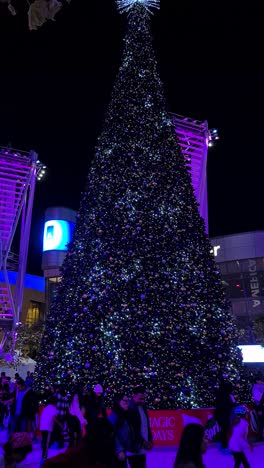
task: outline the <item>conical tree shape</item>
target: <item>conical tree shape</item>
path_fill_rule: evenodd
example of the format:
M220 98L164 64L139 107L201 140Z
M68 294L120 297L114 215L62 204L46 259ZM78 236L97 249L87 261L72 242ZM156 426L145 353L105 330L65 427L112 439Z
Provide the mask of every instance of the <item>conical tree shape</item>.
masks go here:
M61 286L51 309L37 362L36 389L41 391L48 381L59 382L70 390L72 384L102 383L107 393L107 404L111 403L113 395L122 388L130 389L136 384L144 384L148 391L148 403L151 408L202 407L212 405L218 380L223 375L235 380L241 371L241 356L236 347L234 325L225 299L220 276L211 253L211 246L205 231L204 223L199 214L189 174L175 136L174 128L167 112L162 85L158 75L152 44L149 15L142 4L136 3L128 15L128 26L122 63L114 88L103 131L98 141L95 157L87 181L87 189L82 199L73 239L63 266Z

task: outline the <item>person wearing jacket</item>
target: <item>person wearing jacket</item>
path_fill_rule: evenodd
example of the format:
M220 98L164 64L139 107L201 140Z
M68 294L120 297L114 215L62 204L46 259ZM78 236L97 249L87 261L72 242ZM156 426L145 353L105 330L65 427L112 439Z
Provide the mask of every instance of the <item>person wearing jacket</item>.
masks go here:
M93 389L92 393L85 403L84 408L84 417L87 421L87 424L85 428L85 432L84 440L91 446L92 446L96 455L98 463L105 463L108 468L112 468L115 460L115 452L113 432L113 428L108 419L106 410L103 399L103 389L101 384L96 384Z
M67 419L67 423L69 432L69 446L77 446L81 439L82 435L84 435L84 429L87 424L87 420L84 417L80 408L79 397L78 393L74 392L71 396L69 400L69 414Z
M88 445L85 441L81 441L78 447L73 447L69 448L64 452L59 454L44 461L42 468L90 468L107 468L107 464L98 462L92 446Z
M216 420L219 425L220 429L219 438L222 450L224 454L228 449L228 438L231 426L231 421L234 408L238 405L232 393L233 387L230 381L222 380L220 384L218 393L216 398L214 415Z
M35 416L38 410L38 403L36 395L30 387L26 387L24 380L20 378L16 383L16 389L13 394L11 406L10 410L10 414L9 433L21 432L25 432L32 433L32 425Z
M257 436L259 441L263 441L264 439L263 435L264 425L264 383L262 375L259 374L255 377L254 382L252 388L252 398L254 402L254 405L255 413L257 416L258 427Z
M130 468L146 468L146 452L153 447L153 440L148 413L145 404L145 388L141 386L134 387L132 399L130 400L128 414L130 423L134 432L136 444L139 450L135 451L127 452L127 457L129 464Z
M109 420L113 427L114 431L115 447L117 459L116 464L117 468L127 468L127 461L126 456L127 452L135 452L139 450L139 446L136 446L136 440L135 442L134 432L129 420L129 399L126 393L121 393L116 396L112 411L109 416Z
M232 452L234 459L235 463L234 468L239 468L242 464L245 468L249 468L250 466L245 453L245 450L249 449L253 449L251 443L250 445L247 439L248 435L248 429L249 423L245 420L248 412L247 406L242 405L235 407L234 413L235 417L233 421L232 433L229 442L229 447Z

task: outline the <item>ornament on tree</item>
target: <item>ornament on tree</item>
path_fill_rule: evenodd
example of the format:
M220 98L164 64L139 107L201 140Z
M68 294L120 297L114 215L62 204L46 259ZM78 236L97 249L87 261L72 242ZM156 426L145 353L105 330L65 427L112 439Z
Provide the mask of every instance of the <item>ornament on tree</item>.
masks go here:
M152 13L150 9L150 8L154 8L159 9L160 1L161 0L116 0L118 10L122 13L124 12L128 12L134 5L139 4L143 5L146 9L148 12Z
M62 7L62 3L56 0L35 0L29 7L28 15L29 29L32 30L36 30L44 24L48 20L55 21L55 15L59 12Z
M0 3L6 3L7 5L7 7L12 16L16 16L17 12L17 11L13 5L12 6L11 0L0 0Z
M9 2L8 7L8 9L12 16L16 16L17 12L13 5Z

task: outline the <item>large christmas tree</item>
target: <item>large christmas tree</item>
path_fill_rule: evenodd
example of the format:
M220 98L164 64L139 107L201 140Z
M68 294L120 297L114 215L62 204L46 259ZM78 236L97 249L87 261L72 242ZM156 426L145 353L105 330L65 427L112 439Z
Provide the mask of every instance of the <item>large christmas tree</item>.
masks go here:
M74 383L102 383L107 393L107 404L111 403L113 395L121 389L130 389L136 384L144 384L148 391L149 408L203 407L212 405L218 380L223 376L235 381L241 371L241 357L236 345L236 333L223 290L220 276L214 261L203 221L200 217L189 174L175 136L175 132L168 112L153 50L150 29L150 8L158 4L158 0L120 0L117 5L128 12L128 25L122 62L116 81L102 133L99 139L78 214L74 237L62 268L62 281L48 318L37 362L36 387L40 392L49 381L58 382L70 389Z

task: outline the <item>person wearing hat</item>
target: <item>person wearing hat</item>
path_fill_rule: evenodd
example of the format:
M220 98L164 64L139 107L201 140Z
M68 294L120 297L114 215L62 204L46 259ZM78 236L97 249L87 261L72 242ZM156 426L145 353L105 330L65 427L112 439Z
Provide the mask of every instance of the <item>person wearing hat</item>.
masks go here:
M103 388L100 384L96 384L93 389L93 391L97 398L100 398L103 394Z
M250 467L248 460L245 453L246 448L253 450L252 445L248 441L248 428L249 424L246 419L247 418L248 410L246 406L241 405L234 408L234 416L232 426L232 433L229 442L229 447L232 452L234 459L235 463L234 468L239 468L241 464L246 468Z
M100 384L96 384L93 388L91 393L86 400L84 406L84 416L87 421L87 425L86 430L93 427L96 422L98 418L107 418L106 409L104 405L103 396L103 388Z
M97 383L93 388L92 392L83 405L84 409L84 416L87 421L84 438L89 445L93 446L97 459L97 463L105 463L108 468L113 467L113 460L115 460L115 450L113 429L111 424L108 419L103 397L103 388L101 384Z

